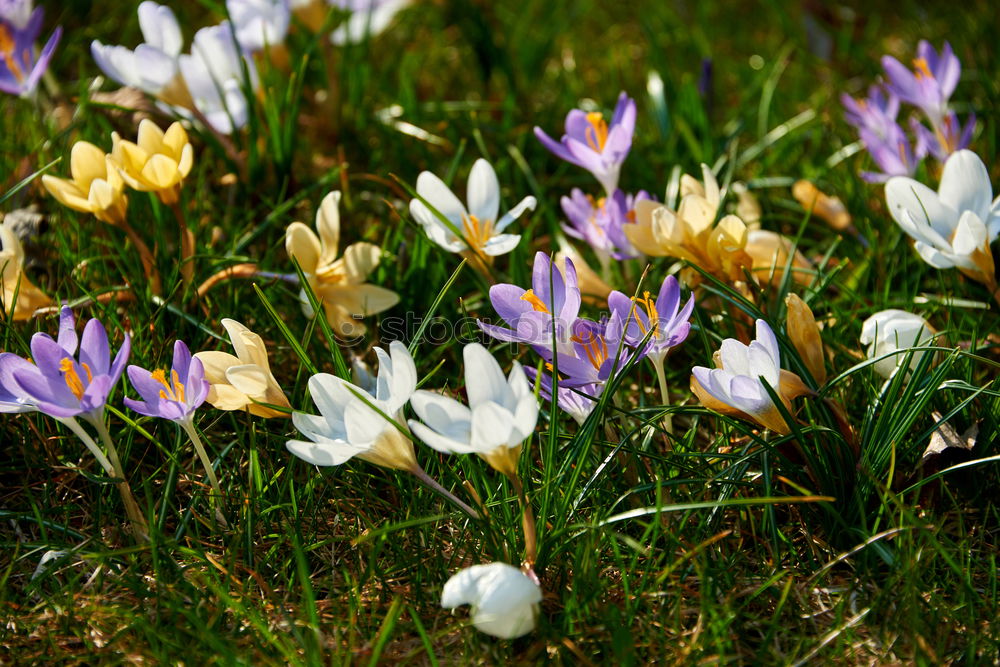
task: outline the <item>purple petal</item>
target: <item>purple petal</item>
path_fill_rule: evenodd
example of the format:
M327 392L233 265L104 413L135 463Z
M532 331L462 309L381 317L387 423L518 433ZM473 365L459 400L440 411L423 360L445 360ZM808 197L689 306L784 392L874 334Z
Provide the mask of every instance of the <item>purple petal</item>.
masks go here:
M43 375L62 382L62 371L60 367L62 359L72 357L45 333L37 333L32 336L30 343L31 354L34 362Z
M84 412L94 413L103 409L106 403L113 385L111 378L107 375L101 375L96 377L89 383L80 402Z
M571 163L575 162L573 157L564 145L560 142L556 141L550 137L540 128L536 126L534 130L535 135L545 148L558 158Z
M80 402L61 379L50 378L35 370L14 370L13 376L16 383L31 400L35 403L39 410L51 416L60 417L74 416L83 412Z
M143 401L139 401L126 397L122 400L125 406L134 411L145 416L154 417L160 417L158 406Z
M129 365L127 371L128 377L133 387L148 404L155 405L159 399L159 394L164 388L160 382L152 378L152 372L135 365Z
M491 304L501 319L511 325L515 324L522 314L532 310L532 305L522 298L526 292L523 288L510 284L499 284L491 287L489 293Z
M92 318L86 323L81 340L79 357L82 364L86 364L90 369L93 375L105 375L109 372L110 360L110 353L107 333L102 323L96 318Z
M60 347L64 349L68 355L75 356L79 343L79 339L75 329L75 321L73 312L68 306L64 305L60 311L59 331L57 340Z
M180 340L176 340L174 346L171 370L176 373L183 384L187 385L190 377L190 372L192 356L189 349L185 343Z
M126 364L130 355L131 347L131 340L130 335L126 333L121 346L110 369L109 374L112 380L112 384L116 383L124 370Z

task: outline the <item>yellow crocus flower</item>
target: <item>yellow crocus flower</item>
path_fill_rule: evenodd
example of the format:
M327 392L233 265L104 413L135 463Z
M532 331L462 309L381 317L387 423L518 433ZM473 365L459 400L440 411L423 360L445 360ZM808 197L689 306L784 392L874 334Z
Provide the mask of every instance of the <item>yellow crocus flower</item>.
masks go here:
M309 283L310 287L323 306L327 320L338 335L350 337L361 335L365 329L358 319L385 311L398 303L400 297L391 290L364 282L380 262L381 249L374 244L361 242L349 245L338 259L340 225L339 210L340 192L335 191L326 195L316 216L317 234L302 222L294 222L287 228L285 240L287 253L298 262ZM302 303L307 316L311 316L309 305L303 294Z
M204 351L194 354L204 365L205 377L211 386L206 401L220 410L246 410L251 414L262 417L289 417L289 414L262 404L274 405L292 409L283 391L270 370L267 350L261 337L237 321L226 318L221 321L231 340L236 356L220 351Z
M79 141L71 148L70 165L71 180L48 175L42 175L42 183L49 193L65 206L75 210L92 214L100 220L113 225L121 225L126 221L127 199L124 193L124 181L115 163L100 148L86 141Z
M193 165L194 154L186 133L180 123L175 122L164 132L152 121L145 119L139 123L137 142L124 141L117 133L112 133L113 145L111 156L119 168L126 183L135 190L154 192L164 204L172 205L178 201L180 187Z
M30 281L23 271L24 253L21 243L6 221L0 227L0 278L2 285L2 305L5 313L15 321L29 320L37 309L51 305L53 301Z

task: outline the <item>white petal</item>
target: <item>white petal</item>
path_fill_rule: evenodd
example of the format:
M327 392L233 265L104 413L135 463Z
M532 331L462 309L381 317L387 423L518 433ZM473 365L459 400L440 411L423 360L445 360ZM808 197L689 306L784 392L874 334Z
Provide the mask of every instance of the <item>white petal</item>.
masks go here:
M936 192L912 179L904 177L895 177L888 180L885 187L886 203L893 218L899 223L902 211L908 211L914 223L917 227L927 224L934 228L940 235L946 238L950 237L958 218L958 212L943 203Z
M505 234L501 234L491 238L482 248L484 253L489 256L497 256L505 254L512 251L517 245L521 237L520 235Z
M521 216L524 212L535 209L538 201L532 196L527 196L512 209L508 212L498 221L494 227L494 231L497 233L501 232L515 220Z
M441 179L431 172L425 171L419 174L417 181L417 193L439 212L453 222L460 222L467 213L465 207ZM426 212L436 218L433 213L425 208Z
M180 27L174 14L169 7L148 0L140 4L137 11L141 30L146 43L174 57L179 55L183 46L183 39Z
M487 453L501 446L515 446L520 442L513 428L513 415L497 403L490 401L472 407L471 428L471 444L474 450L478 452Z
M505 397L509 389L504 375L498 363L485 347L477 343L473 343L465 346L463 353L465 371L466 389L470 407L474 410L479 404L491 401L501 404L505 403Z
M293 454L311 464L319 466L333 466L341 464L363 451L342 440L329 440L318 443L295 440L288 440L285 447Z
M987 170L981 159L970 150L959 150L947 159L942 175L939 190L939 196L942 203L960 214L965 211L972 211L982 220L986 220L989 214L992 188Z
M487 160L479 158L474 164L470 174L467 186L467 202L469 213L482 221L497 221L497 216L499 212L500 198L499 184L495 171Z
M441 601L442 607L448 610L464 604L472 605L472 620L477 629L485 633L502 638L509 639L523 635L533 630L535 626L536 606L542 601L541 589L519 569L504 563L492 563L469 567L453 575L444 586Z
M988 233L985 225L980 217L973 210L965 210L961 216L952 243L952 247L955 254L961 256L968 256L979 250L983 249L987 244Z
M419 390L414 393L411 399L411 405L418 416L429 428L454 440L466 443L470 443L471 413L468 407L454 399L424 390Z

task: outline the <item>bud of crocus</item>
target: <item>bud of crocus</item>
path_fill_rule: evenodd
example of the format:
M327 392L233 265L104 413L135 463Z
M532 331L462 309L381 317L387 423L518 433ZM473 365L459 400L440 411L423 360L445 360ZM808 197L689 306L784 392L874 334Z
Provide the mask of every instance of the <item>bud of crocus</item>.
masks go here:
M792 194L802 207L829 224L834 230L845 231L851 227L852 219L844 204L838 197L825 194L809 181L805 180L799 180L792 186Z
M194 154L186 133L180 123L175 122L164 132L152 121L145 119L139 123L137 143L122 140L117 133L113 133L113 147L111 157L118 166L125 181L133 189L153 192L167 205L177 202L181 184L193 166Z
M538 605L543 598L539 585L520 570L505 563L496 562L488 564L472 566L462 570L451 577L442 590L441 606L448 610L464 604L471 605L472 624L480 631L503 639L512 639L531 632L535 628Z
M786 317L786 330L789 337L812 376L820 386L824 384L827 376L824 357L824 349L818 326L810 308L798 295L791 293L786 296L785 302L787 310Z
M867 346L866 355L869 359L879 359L874 365L874 370L887 380L903 361L907 349L917 347L926 347L932 345L937 332L926 320L918 315L895 309L889 309L874 314L863 322L860 343ZM925 352L915 352L911 358L907 373L916 367Z
M758 229L748 232L745 250L746 254L751 258L753 274L761 281L767 280L773 285L780 285L784 280L784 272L789 263L789 254L793 252L793 245L791 241L778 233L767 230ZM814 273L814 266L803 254L796 249L791 259L792 279L800 284L808 284Z

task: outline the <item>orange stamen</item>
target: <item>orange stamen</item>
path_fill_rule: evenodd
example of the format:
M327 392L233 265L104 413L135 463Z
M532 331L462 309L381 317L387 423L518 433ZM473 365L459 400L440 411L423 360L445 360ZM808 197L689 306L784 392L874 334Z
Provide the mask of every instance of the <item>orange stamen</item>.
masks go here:
M533 290L529 289L520 298L521 300L526 301L532 305L534 311L549 313L547 306L541 300L538 296L534 294Z
M609 130L608 126L600 112L591 112L586 115L586 119L590 126L587 130L585 135L588 146L598 152L603 151L608 137Z
M73 359L67 358L63 358L60 362L60 370L65 374L64 379L67 385L70 390L78 400L82 400L83 396L85 392L85 388L79 376L74 367ZM86 364L82 364L88 376L88 383L92 378L91 373Z
M923 78L928 78L933 79L934 77L929 68L927 61L923 58L917 58L913 60L914 67L916 68L915 74L918 79Z
M23 82L25 77L24 73L19 64L13 57L13 51L16 45L15 42L6 26L0 24L0 58L2 58L6 65L18 82Z
M643 322L641 318L635 317L636 321L644 337L651 327L653 331L653 337L657 337L658 321L658 312L656 311L655 300L651 295L649 291L644 291L642 298L638 297L632 297L633 302L642 305L647 315L649 325L649 329Z
M587 338L585 339L580 336L573 336L573 341L582 345L585 355L594 368L599 370L601 366L608 358L608 351L607 344L603 337L597 336L591 332L587 332Z
M493 235L493 220L480 221L475 215L462 215L463 229L466 242L471 245L472 250L481 250Z

